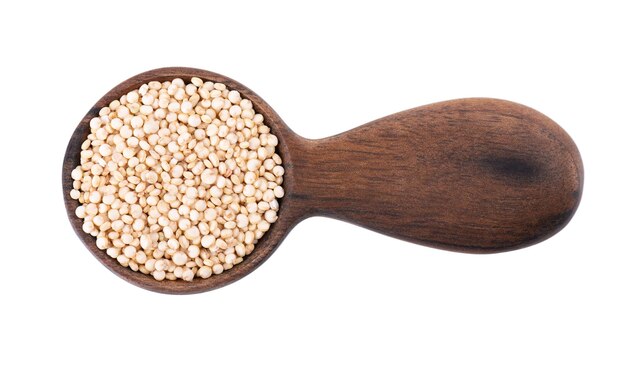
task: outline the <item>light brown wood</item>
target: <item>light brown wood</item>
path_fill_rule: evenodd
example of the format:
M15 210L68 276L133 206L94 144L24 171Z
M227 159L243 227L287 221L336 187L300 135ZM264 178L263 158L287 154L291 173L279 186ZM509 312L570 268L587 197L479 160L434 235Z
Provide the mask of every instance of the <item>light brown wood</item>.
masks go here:
M382 118L344 133L321 140L304 139L291 131L269 105L252 91L236 81L208 71L186 68L165 68L142 73L120 84L100 99L81 121L68 144L63 167L63 189L68 215L74 229L85 245L105 266L122 278L143 288L164 293L196 293L221 287L249 274L272 254L293 226L309 216L322 215L347 221L397 238L432 247L468 253L494 253L525 247L550 237L566 225L576 210L582 194L583 178L582 162L575 144L561 128L547 117L525 106L502 100L474 98L443 102L416 108ZM203 280L157 282L151 277L123 267L95 246L95 240L81 230L81 221L73 213L79 203L68 196L72 185L70 172L79 162L80 145L87 136L89 121L104 105L146 82L154 80L164 81L179 77L188 81L194 76L225 84L252 101L279 140L278 151L284 162L285 171L284 180L285 196L282 200L278 220L258 243L254 252L228 272Z

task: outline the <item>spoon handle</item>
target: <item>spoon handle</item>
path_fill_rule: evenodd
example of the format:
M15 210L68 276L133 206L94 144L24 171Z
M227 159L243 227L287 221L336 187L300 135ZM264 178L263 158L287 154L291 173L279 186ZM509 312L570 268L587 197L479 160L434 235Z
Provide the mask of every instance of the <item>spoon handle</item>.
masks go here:
M567 133L549 118L530 108L507 101L477 98L456 100L427 105L391 115L335 136L319 140L302 140L292 152L293 197L302 206L305 216L322 215L350 222L393 237L420 244L448 250L472 253L493 253L525 247L548 238L564 227L574 214L581 198L583 183L583 165L576 146Z

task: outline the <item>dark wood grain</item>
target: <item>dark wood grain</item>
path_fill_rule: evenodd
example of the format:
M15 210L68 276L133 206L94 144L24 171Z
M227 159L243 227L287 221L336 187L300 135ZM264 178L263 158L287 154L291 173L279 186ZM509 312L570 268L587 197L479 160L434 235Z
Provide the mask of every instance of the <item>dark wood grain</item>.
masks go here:
M394 237L420 244L454 251L474 253L493 253L524 247L548 238L565 226L575 212L581 197L583 181L582 163L575 144L561 128L547 117L529 108L512 102L490 99L461 99L424 106L392 115L330 138L314 141L300 141L297 146L290 146L294 177L296 184L292 198L301 203L307 214L327 216L351 222Z
M550 237L564 227L574 214L582 195L583 171L581 159L575 144L561 128L547 117L527 107L507 101L488 99L466 99L443 102L412 109L377 120L336 136L320 140L307 140L293 133L271 107L255 93L236 81L208 71L186 68L167 68L145 72L125 81L103 96L80 122L68 145L63 166L63 190L68 217L75 231L88 249L110 270L127 281L144 288L163 293L196 293L221 287L249 274L272 254L293 226L309 216L322 215L347 221L398 238L428 246L461 252L492 253L525 247ZM68 197L72 184L70 172L79 162L80 145L87 136L89 121L104 105L151 80L165 81L180 77L188 81L194 76L225 84L252 101L280 142L277 150L283 159L285 170L284 180L285 196L282 200L278 220L258 243L254 252L230 270L207 279L196 279L192 282L174 281L157 282L151 277L123 267L96 247L95 239L81 231L81 220L74 215L78 202Z

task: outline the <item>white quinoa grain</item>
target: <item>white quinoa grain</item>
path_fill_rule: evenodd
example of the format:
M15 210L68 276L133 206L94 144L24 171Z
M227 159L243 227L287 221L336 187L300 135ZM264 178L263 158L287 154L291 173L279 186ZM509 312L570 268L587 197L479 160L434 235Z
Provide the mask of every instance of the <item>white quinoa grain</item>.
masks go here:
M165 279L165 272L161 270L157 271L153 271L152 274L155 280L156 279L157 281L161 281Z
M223 264L217 263L212 266L212 270L214 274L221 274L224 270Z
M212 275L212 271L210 267L206 266L203 266L198 270L197 275L200 277L204 279L208 278Z
M184 252L178 251L172 255L172 260L176 265L181 266L187 263L188 259L187 255Z

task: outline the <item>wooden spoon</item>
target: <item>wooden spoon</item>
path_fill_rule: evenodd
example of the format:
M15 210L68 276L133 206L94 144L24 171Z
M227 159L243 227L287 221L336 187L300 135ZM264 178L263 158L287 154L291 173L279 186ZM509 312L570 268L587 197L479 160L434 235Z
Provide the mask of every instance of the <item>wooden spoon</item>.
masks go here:
M83 118L70 139L65 155L62 173L63 192L68 216L76 233L94 256L110 270L122 278L142 288L164 293L195 293L215 289L233 282L250 273L268 258L297 223L311 216L327 216L353 223L390 236L426 246L465 253L495 253L526 247L548 238L563 228L574 214L581 198L583 183L583 165L576 146L567 133L549 118L530 108L503 100L476 98L447 101L411 109L382 118L335 136L319 140L309 140L296 135L263 99L242 84L216 73L192 68L163 68L142 73L123 82L104 95ZM68 196L72 186L71 172L80 162L80 147L89 132L89 122L103 106L147 82L171 80L178 77L188 81L194 76L224 84L249 99L279 140L277 151L283 159L285 171L284 182L285 195L280 204L279 218L242 263L219 275L192 281L156 281L151 277L124 267L96 247L94 238L82 231L82 221L73 214L79 203Z

